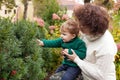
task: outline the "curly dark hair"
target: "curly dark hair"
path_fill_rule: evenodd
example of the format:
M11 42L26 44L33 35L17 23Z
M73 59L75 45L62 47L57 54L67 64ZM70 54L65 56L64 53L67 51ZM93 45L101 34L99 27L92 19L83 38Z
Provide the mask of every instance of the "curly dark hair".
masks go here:
M78 22L79 22L81 31L83 31L84 29L88 29L87 30L89 33L90 34L95 36L100 34L104 34L105 32L108 28L109 24L109 20L108 16L110 16L106 13L108 12L103 8L94 4L88 3L87 3L82 6L80 6L76 9L74 9L74 13L73 11L75 18L77 18Z

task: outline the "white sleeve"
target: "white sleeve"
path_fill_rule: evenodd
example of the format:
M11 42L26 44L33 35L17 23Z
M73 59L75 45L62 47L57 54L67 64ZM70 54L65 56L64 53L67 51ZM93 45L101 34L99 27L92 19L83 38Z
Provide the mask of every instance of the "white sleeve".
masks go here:
M97 60L95 64L89 63L91 62L84 61L80 59L78 58L80 57L76 57L74 61L76 64L77 62L77 64L81 69L84 74L90 78L94 80L106 80L105 77L105 75L108 75L106 74L107 72L112 73L111 69L112 70L114 70L114 66L111 67L111 65L114 65L113 60L113 55L108 55L110 54L106 55L105 55L97 57Z
M84 60L79 59L79 57L76 57L74 61L74 62L78 63L77 64L81 69L84 74L89 77L96 80L104 80L104 76L102 75L100 71L96 66L95 64L92 64L88 62L82 61Z
M84 0L75 0L77 3L85 5L84 4Z

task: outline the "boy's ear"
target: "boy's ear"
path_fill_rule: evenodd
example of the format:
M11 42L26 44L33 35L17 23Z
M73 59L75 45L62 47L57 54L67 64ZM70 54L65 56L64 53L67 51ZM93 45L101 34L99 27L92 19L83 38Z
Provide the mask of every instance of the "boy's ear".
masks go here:
M73 38L77 37L76 36L76 34L73 34Z

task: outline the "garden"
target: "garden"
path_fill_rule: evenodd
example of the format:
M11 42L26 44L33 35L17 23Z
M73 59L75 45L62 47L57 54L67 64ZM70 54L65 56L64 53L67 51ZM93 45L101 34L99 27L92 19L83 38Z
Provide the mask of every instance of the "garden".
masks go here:
M55 1L57 0L47 0L45 3L44 0L37 0L39 1L35 3L38 4L40 4L38 8L36 8L40 10L39 11L35 9L35 15L38 17L34 17L34 19L32 22L28 20L23 19L12 22L10 18L0 18L0 80L48 80L48 78L55 70L61 63L62 58L60 54L61 49L47 48L40 47L36 42L36 39L54 39L60 36L59 29L61 24L65 21L70 18L66 13L66 8L61 8L57 2ZM115 61L114 61L116 68L116 74L117 80L120 80L120 2L116 2L118 3L110 4L110 3L104 6L107 8L110 15L110 27L109 29L113 36L115 41L118 48L118 51L115 56ZM36 4L35 8L38 6Z

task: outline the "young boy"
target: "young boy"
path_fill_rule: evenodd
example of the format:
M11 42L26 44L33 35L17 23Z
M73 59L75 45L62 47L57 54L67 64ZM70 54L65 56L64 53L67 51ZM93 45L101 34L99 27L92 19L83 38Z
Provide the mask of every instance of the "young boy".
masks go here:
M38 44L41 46L45 47L49 47L56 48L61 47L66 50L69 54L72 54L72 51L70 50L74 50L79 57L80 59L84 59L86 56L86 47L84 42L78 37L79 33L79 27L78 25L74 20L70 19L68 20L62 24L61 28L60 26L61 37L57 39L53 40L42 40L42 41L37 39ZM65 71L64 75L63 75L61 80L74 80L81 71L79 67L73 62L69 60L68 59L65 55L64 61L63 59L62 65L56 70L56 73L61 71Z

